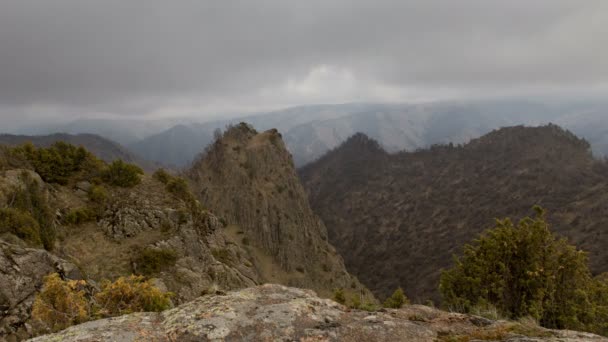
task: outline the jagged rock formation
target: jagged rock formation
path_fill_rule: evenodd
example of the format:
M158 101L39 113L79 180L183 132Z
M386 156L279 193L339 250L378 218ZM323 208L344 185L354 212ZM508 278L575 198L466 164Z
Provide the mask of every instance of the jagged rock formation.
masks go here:
M320 298L310 291L269 284L234 292L221 296L205 296L163 313L140 313L86 323L69 328L59 333L33 339L32 342L55 341L77 342L132 341L358 341L430 341L461 341L484 340L519 342L554 341L568 342L581 341L608 341L608 339L587 333L547 330L534 325L502 321L494 321L479 317L445 312L428 307L416 305L397 310L385 310L373 313L349 309L330 300Z
M344 257L347 267L380 297L388 296L397 286L402 286L409 297L416 301L439 300L437 288L440 270L452 266L452 255L460 253L462 246L494 223L494 218L510 217L516 219L530 215L532 206L538 204L547 209L552 230L568 238L581 249L589 251L590 265L595 274L608 271L608 253L605 247L608 243L608 163L592 158L587 142L554 125L533 128L520 126L500 129L462 146L443 145L413 152L404 152L388 155L365 135L357 135L335 150L299 171L310 196L311 205L328 226L330 241Z
M248 125L242 123L227 130L207 151L204 157L195 163L189 173L196 192L204 206L226 219L231 229L243 235L235 240L244 245L249 245L255 256L255 265L264 281L314 289L326 296L335 288L345 288L353 293L368 292L359 282L346 271L342 259L328 242L326 228L310 208L305 192L296 174L291 157L287 151L279 133L275 130L258 133Z

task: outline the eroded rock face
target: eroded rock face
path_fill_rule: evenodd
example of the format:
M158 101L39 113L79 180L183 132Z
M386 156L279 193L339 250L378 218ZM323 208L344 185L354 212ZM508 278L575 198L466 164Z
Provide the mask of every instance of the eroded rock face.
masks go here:
M9 340L19 340L28 337L33 332L30 323L31 308L37 291L41 288L44 276L56 272L66 278L75 279L81 279L82 275L74 265L51 254L44 250L20 247L0 240L0 341Z
M247 253L236 246L227 242L222 232L223 225L215 215L207 212L195 218L178 199L172 198L165 192L154 188L159 185L153 180L145 179L142 184L132 189L124 190L116 196L98 224L108 238L118 242L127 242L143 235L159 235L154 241L148 244L143 244L143 248L154 248L175 251L177 258L176 265L154 276L163 281L167 289L175 294L174 300L180 303L194 299L210 288L226 290L241 288L258 284L257 274L247 259ZM133 270L137 271L137 265L133 265Z
M246 124L242 123L229 129L208 149L204 158L196 162L189 173L201 203L226 219L229 224L237 227L250 244L268 256L270 261L258 260L256 264L263 281L313 289L327 296L334 288L345 288L354 293L369 293L366 288L347 272L342 259L327 241L327 231L324 225L311 209L305 192L297 176L291 156L287 150L279 133L275 129L259 133ZM278 271L283 273L279 278L271 275ZM272 261L273 267L263 267Z
M222 295L205 296L163 313L140 313L91 322L72 327L56 334L39 337L31 341L77 341L81 342L106 341L330 341L449 341L451 337L468 336L467 340L484 339L510 341L608 341L604 338L595 335L568 331L553 331L535 327L525 330L530 336L521 335L522 329L518 323L488 320L479 317L449 313L423 306L411 306L398 310L387 310L371 313L363 311L351 310L330 300L318 298L312 291L268 284Z

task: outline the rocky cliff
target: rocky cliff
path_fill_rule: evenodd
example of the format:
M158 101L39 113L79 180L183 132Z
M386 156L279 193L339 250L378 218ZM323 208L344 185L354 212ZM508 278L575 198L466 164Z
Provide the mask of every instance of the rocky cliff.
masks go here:
M189 173L200 201L214 212L226 219L229 226L228 231L232 230L237 237L236 241L254 255L254 263L264 281L314 289L327 297L334 288L344 288L353 293L369 296L368 292L358 281L347 272L342 259L327 241L327 232L323 223L311 210L305 192L298 179L291 156L287 151L279 133L275 129L259 133L246 124L242 123L227 130L206 152L203 157L195 163Z
M182 341L409 341L416 342L492 340L497 341L523 342L558 341L562 342L589 341L604 342L608 339L591 334L569 331L554 331L541 328L529 322L496 321L480 317L446 312L420 305L407 306L401 309L394 309L371 312L351 310L330 300L319 298L311 291L268 284L222 295L213 295L201 297L171 310L160 313L140 313L86 323L69 328L57 334L36 338L31 342L58 341L74 342Z

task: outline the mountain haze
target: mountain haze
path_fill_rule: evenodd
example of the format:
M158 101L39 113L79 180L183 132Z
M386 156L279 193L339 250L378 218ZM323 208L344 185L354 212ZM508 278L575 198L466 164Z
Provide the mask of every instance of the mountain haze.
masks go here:
M303 106L290 108L269 113L263 113L235 119L196 124L180 125L128 145L130 149L147 158L161 163L187 166L195 158L198 148L212 143L214 130L245 120L258 130L276 129L281 133L297 167L314 160L335 147L357 132L362 132L376 140L389 152L425 148L438 143L464 143L501 127L523 124L534 126L554 122L589 140L595 153L600 157L608 152L608 130L601 127L608 127L608 105L601 101L533 101L518 99L500 100L452 101L411 104L354 103L348 104Z

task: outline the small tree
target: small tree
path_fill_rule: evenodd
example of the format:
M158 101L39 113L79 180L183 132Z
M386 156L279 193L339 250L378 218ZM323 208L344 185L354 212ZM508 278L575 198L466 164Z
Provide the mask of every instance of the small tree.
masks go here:
M111 185L122 187L132 187L140 183L140 176L143 175L143 170L135 165L126 163L121 160L117 160L112 162L103 173L103 177L104 181Z
M531 316L540 322L543 326L551 328L563 328L583 330L592 329L598 318L598 309L607 303L594 302L593 295L594 282L591 277L587 264L586 254L567 244L566 240L555 237L549 230L544 209L535 206L536 217L523 219L515 226L509 219L497 220L496 227L485 232L471 244L464 246L464 255L455 258L455 267L442 272L440 283L440 290L446 305L459 311L470 312L477 307L495 306L501 314L511 318Z
M383 306L387 308L392 308L396 309L400 308L405 304L409 303L409 301L405 295L404 292L400 286L399 288L395 290L393 294L385 300Z

